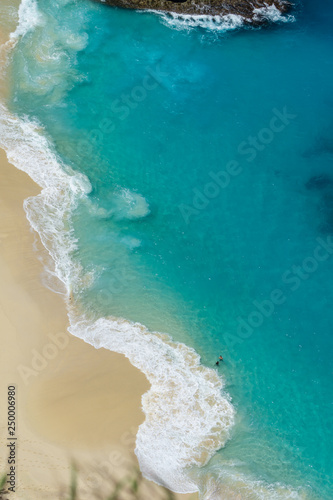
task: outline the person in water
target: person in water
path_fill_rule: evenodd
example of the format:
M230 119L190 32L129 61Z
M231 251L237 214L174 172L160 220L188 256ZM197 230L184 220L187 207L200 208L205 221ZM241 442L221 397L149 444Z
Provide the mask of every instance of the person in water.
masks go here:
M220 354L219 359L216 363L217 366L219 366L220 361L224 361L222 356Z

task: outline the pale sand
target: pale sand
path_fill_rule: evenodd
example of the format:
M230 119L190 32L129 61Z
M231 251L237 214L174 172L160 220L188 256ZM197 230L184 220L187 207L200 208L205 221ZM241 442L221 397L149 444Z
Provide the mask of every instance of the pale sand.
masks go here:
M0 149L0 342L1 350L0 373L0 416L0 472L4 471L6 464L7 427L6 422L6 403L7 385L16 385L17 396L17 493L9 495L12 500L55 500L65 497L59 494L69 482L70 463L73 458L85 472L81 474L80 499L93 500L92 488L96 487L110 494L109 476L122 474L130 460L136 461L133 452L137 428L144 418L141 408L141 395L150 387L143 374L136 369L122 356L103 349L98 350L68 334L66 329L68 323L62 296L49 291L42 283L43 267L33 246L38 237L31 231L23 210L23 200L29 196L38 194L39 189L28 176L8 164L5 154ZM144 498L154 500L159 498L159 491L152 483L146 482L147 493ZM50 336L58 334L61 342L58 347ZM178 495L179 498L197 498L197 495Z

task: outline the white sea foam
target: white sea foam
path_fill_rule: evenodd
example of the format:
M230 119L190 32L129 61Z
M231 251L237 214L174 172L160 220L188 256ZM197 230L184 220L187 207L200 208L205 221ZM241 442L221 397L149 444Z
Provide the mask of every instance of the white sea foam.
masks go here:
M272 22L292 22L296 21L294 16L289 14L285 15L280 12L275 5L267 5L261 8L257 8L253 10L254 14L254 19L257 20L266 20Z
M118 218L135 219L143 218L147 216L150 212L149 205L147 201L143 196L128 189L121 189L120 192L115 195L116 198Z
M187 30L196 28L200 28L212 31L224 32L237 29L243 26L245 22L251 22L251 20L235 14L217 15L197 14L183 14L172 12L167 12L155 10L150 10L147 12L151 12L159 16L164 24L178 30ZM266 5L263 7L253 9L254 19L258 21L264 20L272 22L292 22L296 20L293 15L284 15L273 5ZM148 11L137 11L142 13Z
M175 12L166 12L154 10L151 10L147 12L151 12L157 14L161 19L164 24L178 30L201 28L213 31L223 32L236 29L242 26L244 22L244 18L238 15L231 14L223 15L225 16L215 15L216 16L201 14L196 15L173 13Z
M59 23L58 17L46 12L40 12L36 0L22 0L19 10L19 23L16 29L11 35L4 49L11 49L24 35L31 34L29 42L34 51L30 57L21 56L16 59L17 70L20 74L20 78L16 83L23 92L39 95L48 95L49 101L59 102L74 85L86 78L76 70L76 57L78 52L83 50L88 45L88 35L84 29L84 22L80 23L80 16L78 18L81 29L73 30ZM69 1L57 0L64 5Z
M145 197L127 188L119 188L112 191L107 198L108 205L111 207L109 208L100 207L97 202L93 202L89 199L86 200L86 204L90 213L101 218L113 218L116 220L124 220L122 219L135 220L146 217L150 212L149 204Z
M32 30L37 26L43 24L43 17L41 13L38 8L36 0L22 0L18 11L19 21L16 30L10 35L10 39L17 39L21 36L23 36L27 33Z
M197 487L186 475L184 470L191 465L203 465L227 440L234 421L234 410L227 396L221 395L222 383L216 372L201 365L199 357L194 351L183 344L173 343L167 335L150 333L144 326L115 318L101 318L96 321L77 316L69 304L70 332L98 348L102 347L125 354L135 366L145 373L152 386L149 392L143 396L143 407L146 419L140 428L137 438L136 453L145 476L176 491L183 492L196 491ZM89 282L90 275L83 276L82 267L71 259L71 254L76 246L71 229L71 212L80 198L85 197L91 186L84 176L72 172L66 173L50 148L38 125L13 116L1 105L0 131L1 145L6 149L8 158L15 166L29 174L42 188L41 194L26 200L24 206L31 225L39 234L43 243L55 262L55 273L67 288L69 295L71 290L77 291Z
M68 299L69 315L71 323L70 332L97 347L103 347L125 354L135 366L145 373L152 386L142 401L146 419L137 436L136 451L143 473L148 477L179 492L197 491L197 485L186 476L185 469L192 465L202 465L227 441L234 419L234 410L227 396L221 394L222 383L215 371L201 366L198 355L191 349L182 344L173 343L167 335L150 333L144 326L115 318L101 318L94 320L76 316ZM91 187L89 181L85 176L73 172L60 162L44 135L40 124L14 116L0 102L0 144L7 152L8 159L18 168L26 172L42 189L40 195L25 200L24 207L30 224L39 233L41 240L54 262L54 273L64 285L69 297L84 286L89 286L91 274L84 275L80 264L72 260L71 256L76 247L71 222L71 215L79 200L85 198ZM145 217L149 212L149 206L143 197L128 190L121 190L119 196L124 214L128 218ZM28 32L28 20L21 15L22 28L15 30L23 36Z
M55 273L68 290L72 285L82 279L82 270L80 264L72 263L69 256L77 246L72 234L70 219L72 211L80 198L90 191L91 187L87 178L81 174L74 173L67 169L69 173L65 173L55 154L50 148L47 140L43 134L43 130L38 124L23 119L19 119L8 112L4 105L0 103L0 145L6 150L9 161L21 170L26 172L42 189L42 194L29 198L23 203L29 221L32 226L39 234L43 244L53 259L55 266Z
M145 476L178 492L190 492L198 490L198 484L187 473L189 466L206 464L215 451L224 445L234 424L234 409L227 394L223 393L223 384L216 372L201 365L199 356L189 347L172 341L169 336L150 332L142 325L113 317L93 319L78 314L70 299L72 294L91 283L91 273L84 274L81 266L70 257L76 246L71 223L71 215L79 200L86 199L91 187L89 181L85 176L75 173L61 163L45 137L39 124L13 115L0 103L0 144L7 152L8 159L18 168L26 172L42 189L40 194L25 201L24 206L31 225L36 230L54 262L54 273L66 288L68 296L67 301L71 333L98 348L102 347L124 354L130 359L131 363L145 373L152 387L143 397L142 402L146 419L139 429L136 442L136 451L142 472ZM148 215L149 207L142 199L130 196L134 209L135 217ZM23 27L16 30L24 36L29 22L21 16ZM223 498L214 496L204 498Z
M227 442L234 424L235 412L228 395L223 392L223 382L215 371L201 365L199 357L194 350L181 343L173 342L168 335L149 332L143 325L114 317L100 318L96 320L78 314L71 300L67 301L71 333L97 348L105 348L126 355L131 363L144 373L152 386L142 399L145 421L140 427L137 435L135 451L143 474L150 479L179 493L194 492L201 486L204 500L226 500L244 498L256 500L279 500L303 498L296 492L281 485L268 486L261 482L251 480L237 473L217 474L215 479L196 481L188 473L189 467L205 465L213 454ZM71 213L78 201L84 199L90 190L90 184L87 178L66 168L67 174L48 143L40 126L12 115L0 103L0 146L6 149L8 158L16 167L28 173L42 188L41 194L26 200L24 206L31 225L38 232L45 247L49 252L54 262L54 273L65 285L68 298L83 287L90 285L93 278L90 273L84 274L81 266L71 259L71 253L77 247L71 229Z
M308 495L305 490L300 489L294 489L280 483L268 484L263 481L255 480L246 476L242 473L227 468L224 470L220 467L219 471L207 480L205 477L202 495L205 500L282 500L305 500L309 499Z
M186 474L186 468L195 465L205 465L216 449L224 445L229 436L234 420L234 410L227 396L221 395L222 383L216 372L201 365L199 357L194 350L182 344L172 342L169 336L150 332L142 325L117 318L101 318L96 321L89 321L70 312L70 332L98 348L103 347L123 354L130 359L131 363L144 373L151 384L151 389L142 398L143 409L146 417L145 422L140 426L136 443L136 452L141 469L146 477L175 491L182 492L197 491L197 486Z
M42 16L38 10L37 4L36 0L22 0L17 13L18 22L15 30L10 34L7 42L3 44L0 48L0 60L3 66L2 70L1 78L5 73L5 69L8 64L7 57L7 53L15 46L19 39L27 33L32 30L42 22Z

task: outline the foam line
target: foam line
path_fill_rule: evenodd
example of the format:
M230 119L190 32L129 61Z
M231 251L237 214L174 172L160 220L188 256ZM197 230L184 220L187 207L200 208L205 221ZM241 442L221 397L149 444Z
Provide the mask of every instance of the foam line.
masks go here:
M145 476L178 492L193 492L199 488L186 474L187 467L205 464L218 448L224 446L234 422L234 410L227 395L221 395L222 382L216 372L201 365L199 356L190 347L175 343L166 335L149 332L144 326L115 318L100 318L95 321L76 314L69 298L89 283L80 264L70 258L77 245L72 230L71 215L79 200L86 197L91 189L89 181L85 176L72 171L61 162L44 135L40 124L13 115L0 102L0 144L7 152L8 160L21 170L26 172L42 189L40 194L25 200L24 207L31 226L39 233L41 240L54 262L54 273L63 284L67 291L70 325L69 331L97 348L102 347L125 354L135 366L145 373L152 386L149 392L143 396L142 402L146 420L140 427L137 437L136 450L142 472ZM29 30L29 21L23 15L29 13L29 9L23 8L20 15L22 26L17 28L16 33L23 37ZM32 16L32 26L36 26L36 16ZM31 0L24 0L25 4Z
M178 492L196 492L197 487L186 475L186 467L206 464L215 451L223 446L229 437L234 421L234 410L228 396L221 393L222 382L216 372L201 365L199 357L194 350L183 344L174 343L167 335L149 332L144 326L118 318L100 318L95 321L82 316L78 316L68 300L70 325L69 332L98 348L102 347L124 354L130 359L131 363L142 371L152 385L151 390L141 398L146 419L137 434L136 451L141 469L145 476ZM29 223L38 233L55 264L55 273L66 287L68 294L79 291L85 281L81 265L70 258L77 245L71 229L71 213L80 198L85 197L90 190L89 180L78 173L65 173L37 124L14 117L0 104L1 119L0 124L1 145L6 149L8 158L17 168L26 172L43 189L39 195L27 199L24 204Z
M154 10L150 10L148 11L159 16L164 24L178 30L182 30L198 28L206 29L212 31L223 32L236 29L242 26L244 22L244 18L241 16L232 14L228 14L223 16L215 15L216 16L208 15L198 15L182 14L171 12L166 12ZM137 11L142 13L147 11Z
M54 263L54 273L63 284L67 292L67 304L71 333L98 348L103 347L125 355L133 364L145 374L151 385L150 390L141 398L146 421L140 426L136 441L136 452L142 472L146 477L175 491L182 493L198 491L199 485L188 473L190 467L205 465L216 451L225 445L234 426L235 412L228 395L223 392L223 381L215 371L201 365L199 355L184 344L173 342L169 335L149 332L143 325L114 317L91 318L79 313L70 299L94 278L90 275L85 275L81 265L71 258L77 244L72 230L71 215L80 200L86 199L91 187L88 178L63 165L47 140L40 125L27 119L14 116L0 102L0 146L6 150L9 161L19 169L26 172L41 188L41 194L25 200L24 207L30 224L39 234ZM31 10L27 6L36 6L35 0L23 0L20 10L20 23L12 38L23 36L40 23L42 18L37 11ZM146 215L148 208L141 200L135 200L140 209L137 215ZM214 485L211 492L207 491L206 499L223 498L215 496L218 486Z
M200 14L196 15L192 14L181 14L173 12L167 12L155 10L147 10L159 16L164 24L174 29L181 30L187 30L199 28L214 32L225 32L237 29L241 27L246 23L251 23L251 19L245 18L239 15L232 14L220 15L212 15ZM255 21L282 22L295 22L295 17L291 15L283 15L274 5L268 6L253 9L254 16L253 17ZM139 13L148 12L140 10Z

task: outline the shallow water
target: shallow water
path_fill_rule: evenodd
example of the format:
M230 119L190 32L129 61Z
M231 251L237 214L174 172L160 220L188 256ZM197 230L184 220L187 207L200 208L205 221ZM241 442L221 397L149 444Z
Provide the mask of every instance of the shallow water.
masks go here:
M149 425L138 436L137 451L146 474L181 491L181 485L170 480L176 468L193 465L179 480L188 491L199 487L205 498L332 498L332 364L331 355L333 247L332 100L332 6L328 1L319 7L305 1L292 12L295 19L258 29L240 27L230 30L217 29L191 26L182 19L168 23L165 16L112 9L86 1L59 0L39 2L39 14L34 16L35 25L19 42L13 53L11 111L44 127L37 133L45 135L63 168L56 172L57 191L30 203L30 219L43 232L45 245L54 250L57 272L93 321L110 315L141 323L153 331L165 332L196 350L205 366L213 368L220 352L225 358L217 369L226 384L221 402L216 394L219 390L214 374L205 371L206 386L190 351L177 357L177 347L152 340L126 322L111 326L118 331L117 341L109 340L109 325L103 320L76 333L98 344L124 351L142 370L145 362L151 379L167 385L171 380L188 395L179 403L150 396L144 404L171 419L177 407L182 424L178 429L148 416ZM185 438L191 426L191 410L200 428L210 429L207 442ZM159 469L146 452L157 434L165 460ZM35 160L36 176L45 174L45 186L52 182L51 161ZM196 408L187 409L183 402L196 396L202 385ZM225 446L201 469L195 467L226 442ZM75 172L83 174L75 189L68 180ZM212 431L219 407L220 415L217 434ZM235 424L227 394L231 395L236 414ZM69 245L72 261L81 264L74 269L67 259ZM68 185L71 194L61 193L61 184ZM62 231L67 233L67 239L53 240ZM130 345L130 335L141 340ZM211 380L216 385L208 395Z

